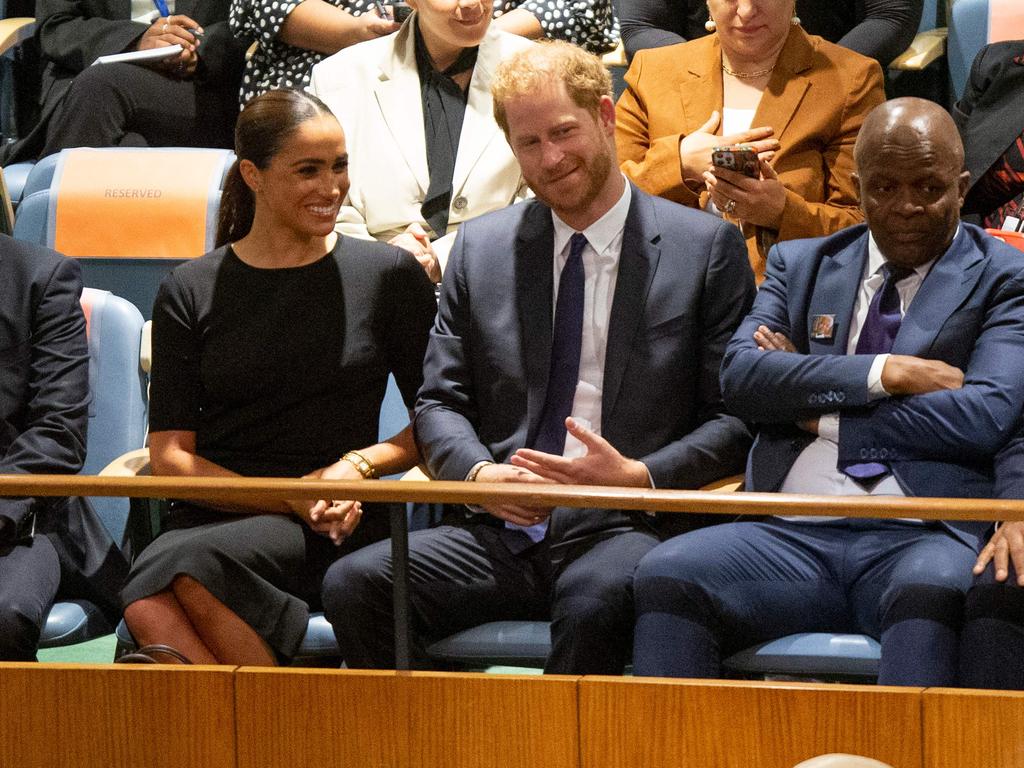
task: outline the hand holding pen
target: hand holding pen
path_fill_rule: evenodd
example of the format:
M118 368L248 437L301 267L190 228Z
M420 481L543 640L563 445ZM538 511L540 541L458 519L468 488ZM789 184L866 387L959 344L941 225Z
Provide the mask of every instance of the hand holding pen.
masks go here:
M181 45L182 51L179 55L159 61L156 66L177 77L187 78L193 74L198 63L197 48L203 33L202 27L190 17L181 14L167 15L167 7L164 0L153 0L161 14L138 41L137 50L145 50L177 45Z

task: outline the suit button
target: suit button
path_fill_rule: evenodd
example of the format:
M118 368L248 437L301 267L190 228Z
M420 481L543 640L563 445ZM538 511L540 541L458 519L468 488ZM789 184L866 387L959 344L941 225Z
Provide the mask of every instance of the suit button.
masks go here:
M836 401L842 403L845 399L845 393L843 392L838 392L836 395Z
M464 196L460 195L453 200L452 204L453 208L457 211L463 211L467 207L468 203L467 199Z
M877 459L878 457L878 451L873 448L868 451L869 458L873 459Z
M808 396L808 404L813 405L817 403L818 401L818 397L816 394L812 394Z
M888 450L883 448L879 450L878 454L880 458L884 460L889 458L889 452Z

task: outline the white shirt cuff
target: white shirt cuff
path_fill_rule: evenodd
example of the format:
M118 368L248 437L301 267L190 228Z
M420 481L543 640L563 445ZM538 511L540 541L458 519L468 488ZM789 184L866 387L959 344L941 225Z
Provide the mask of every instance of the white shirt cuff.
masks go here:
M838 412L830 412L819 416L818 423L818 436L823 439L836 443L838 443L839 437L840 416Z
M869 370L867 380L868 393L869 399L875 400L889 397L891 395L885 389L882 384L882 372L888 358L889 353L876 355Z

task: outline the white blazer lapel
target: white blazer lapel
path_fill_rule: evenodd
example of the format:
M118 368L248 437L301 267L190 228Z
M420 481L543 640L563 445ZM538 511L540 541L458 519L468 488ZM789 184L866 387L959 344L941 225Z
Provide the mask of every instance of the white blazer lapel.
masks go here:
M426 155L423 113L419 79L415 59L412 21L410 19L397 34L393 48L381 58L379 79L373 85L375 96L383 118L393 140L393 148L382 148L378 151L397 151L404 159L424 195L429 187L429 176Z
M474 168L492 141L506 141L493 118L493 102L490 89L495 69L500 62L501 48L497 34L492 27L481 43L469 87L467 105L464 117L453 175L453 191L456 195L462 190Z

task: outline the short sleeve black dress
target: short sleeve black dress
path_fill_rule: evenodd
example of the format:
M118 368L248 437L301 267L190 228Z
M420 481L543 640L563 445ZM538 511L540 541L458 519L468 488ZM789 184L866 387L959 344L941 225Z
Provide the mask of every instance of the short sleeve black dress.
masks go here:
M196 432L197 454L242 475L296 477L337 461L346 451L377 443L380 408L390 372L410 408L421 381L426 341L436 308L432 287L418 263L406 251L379 243L340 237L333 251L314 263L294 268L261 269L248 266L227 245L176 269L161 286L154 309L150 431L182 430ZM121 597L125 605L167 589L176 575L189 574L249 624L281 657L293 656L306 630L310 604L317 604L322 575L332 560L387 535L387 516L368 504L356 533L337 548L293 515L232 515L181 501L173 502L165 532L137 558Z

